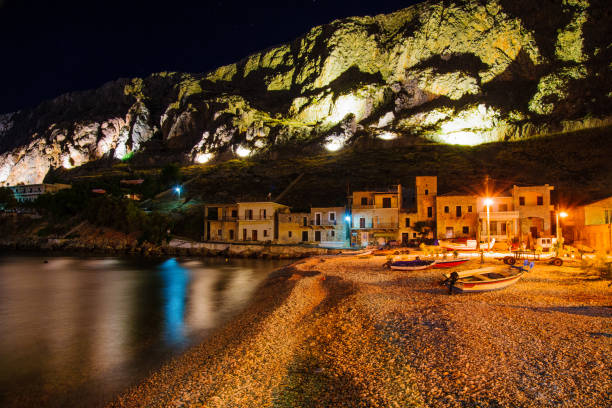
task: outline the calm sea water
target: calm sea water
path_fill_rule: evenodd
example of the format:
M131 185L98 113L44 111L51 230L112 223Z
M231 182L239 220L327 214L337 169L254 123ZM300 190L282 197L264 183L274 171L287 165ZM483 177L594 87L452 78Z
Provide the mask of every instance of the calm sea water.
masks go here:
M258 286L271 271L283 265L287 261L231 260L227 264L224 259L146 261L133 259L19 256L4 256L0 257L0 407L23 406L63 407L70 406L102 406L170 359L207 336L210 332L244 308Z

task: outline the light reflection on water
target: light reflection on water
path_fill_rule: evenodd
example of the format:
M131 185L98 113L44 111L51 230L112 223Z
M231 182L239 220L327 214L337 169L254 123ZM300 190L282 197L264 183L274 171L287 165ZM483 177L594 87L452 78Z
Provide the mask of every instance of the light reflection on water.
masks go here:
M245 305L268 273L286 263L277 261L236 260L226 263L222 259L149 261L108 258L99 259L67 257L49 258L47 263L40 257L2 257L0 261L0 406L102 406L127 387L137 382L170 358L205 337L211 330L225 322Z

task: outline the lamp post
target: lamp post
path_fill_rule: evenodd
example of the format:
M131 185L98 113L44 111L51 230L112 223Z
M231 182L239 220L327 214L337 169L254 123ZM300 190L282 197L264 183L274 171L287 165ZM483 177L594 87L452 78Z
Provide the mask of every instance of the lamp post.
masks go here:
M487 219L487 251L491 251L491 247L490 226L490 208L494 201L490 198L486 198L484 201L485 207L486 205Z
M557 242L559 243L562 236L561 231L560 221L559 218L565 218L568 216L567 212L557 210L555 213L556 217L556 234Z

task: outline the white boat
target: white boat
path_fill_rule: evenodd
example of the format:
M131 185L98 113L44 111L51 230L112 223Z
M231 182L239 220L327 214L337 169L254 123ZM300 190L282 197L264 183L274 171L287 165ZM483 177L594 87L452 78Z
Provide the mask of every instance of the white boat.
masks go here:
M444 284L449 285L449 293L454 289L463 292L479 292L497 290L507 287L517 282L524 274L532 269L534 264L527 261L522 267L509 266L496 266L449 273L444 275L445 279Z
M476 251L480 249L487 250L489 246L487 242L480 243L478 246L477 240L472 239L468 239L463 242L440 241L439 245L444 248L451 251ZM490 248L492 248L495 243L495 238L492 238Z

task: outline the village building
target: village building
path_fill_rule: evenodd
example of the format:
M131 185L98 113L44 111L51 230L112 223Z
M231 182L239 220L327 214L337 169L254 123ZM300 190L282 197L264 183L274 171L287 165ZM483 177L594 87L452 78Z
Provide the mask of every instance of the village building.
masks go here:
M66 184L34 184L32 185L21 185L9 186L13 193L17 201L22 203L35 201L38 197L44 194L53 194L57 192L62 190L71 188L73 186Z
M445 194L438 195L436 201L436 238L441 239L466 238L475 238L476 236L479 223L477 200L476 196L453 192Z
M349 241L349 220L345 219L347 212L345 207L313 207L310 214L311 240L320 246L334 248L338 248L347 246Z
M237 239L241 241L269 242L278 240L279 236L278 221L278 213L284 210L288 210L287 206L277 203L269 201L263 202L241 202L237 203L238 217L237 230Z
M567 211L567 217L560 220L562 234L566 242L579 245L583 245L597 251L612 251L612 197L589 203Z
M351 245L361 246L374 245L380 245L392 240L396 240L398 236L399 226L399 215L402 202L402 197L401 184L394 188L353 192L350 198L352 211L351 218Z
M238 204L211 204L204 207L204 241L218 241L222 242L227 241L233 241L237 240L238 222Z
M304 212L295 213L287 211L283 211L278 214L279 235L278 239L278 243L287 244L308 244L311 240L310 213Z

